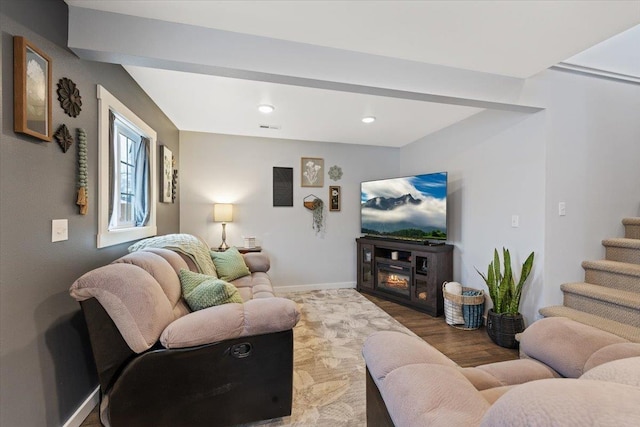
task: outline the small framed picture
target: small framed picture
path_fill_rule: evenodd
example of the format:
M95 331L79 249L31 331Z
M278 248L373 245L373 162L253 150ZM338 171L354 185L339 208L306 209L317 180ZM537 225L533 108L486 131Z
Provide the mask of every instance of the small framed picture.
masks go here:
M324 187L324 159L318 158L303 157L301 160L301 187Z
M339 186L330 186L329 189L329 196L330 203L329 210L332 211L340 211L341 197L341 187Z
M52 112L51 108L52 62L51 58L23 37L14 35L14 132L23 133L48 142L52 141Z

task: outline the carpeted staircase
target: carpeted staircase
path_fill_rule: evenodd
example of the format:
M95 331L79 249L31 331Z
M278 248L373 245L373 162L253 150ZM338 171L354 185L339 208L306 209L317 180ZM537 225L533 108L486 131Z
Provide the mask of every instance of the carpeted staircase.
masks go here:
M560 285L564 295L563 305L542 308L538 311L545 317L561 316L567 317L615 334L634 342L640 342L640 218L625 218L622 222L625 227L625 238L615 238L603 240L606 251L606 259L597 261L585 261L581 264L585 271L585 281L580 283L567 283Z

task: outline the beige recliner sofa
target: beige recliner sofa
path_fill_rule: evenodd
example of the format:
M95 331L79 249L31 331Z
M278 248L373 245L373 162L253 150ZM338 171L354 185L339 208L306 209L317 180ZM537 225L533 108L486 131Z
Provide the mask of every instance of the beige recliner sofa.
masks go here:
M425 426L461 427L478 426L640 426L640 345L611 334L566 318L552 317L536 321L520 335L520 359L467 368L462 368L422 339L397 332L379 332L370 336L364 344L363 351L367 369L367 425L374 426L420 427Z
M270 260L262 253L245 254L244 259L251 273L232 282L238 289L245 303L230 303L191 312L181 295L180 269L197 269L189 258L167 249L148 248L131 253L109 264L86 273L71 286L70 293L80 304L86 320L99 378L101 394L101 422L107 426L221 426L285 416L291 414L293 362L293 329L300 317L297 305L291 300L275 297L268 273Z

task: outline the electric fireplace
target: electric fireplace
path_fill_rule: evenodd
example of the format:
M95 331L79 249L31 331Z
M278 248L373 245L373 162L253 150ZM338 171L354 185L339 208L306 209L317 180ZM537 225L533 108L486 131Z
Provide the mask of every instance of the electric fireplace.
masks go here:
M411 280L411 272L410 267L407 267L384 262L378 262L377 267L377 278L376 289L408 297L409 299L410 295L409 285Z

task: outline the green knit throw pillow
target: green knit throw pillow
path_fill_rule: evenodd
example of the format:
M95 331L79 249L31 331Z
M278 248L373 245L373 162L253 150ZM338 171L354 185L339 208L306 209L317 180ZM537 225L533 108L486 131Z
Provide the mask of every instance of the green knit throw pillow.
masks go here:
M198 273L185 269L181 269L179 274L183 296L192 311L196 311L213 306L229 303L244 303L236 287L226 281L218 279L214 277Z
M232 281L245 276L250 275L250 271L246 265L243 257L235 247L232 247L223 252L219 252L211 251L211 256L217 272L218 277L226 281Z

